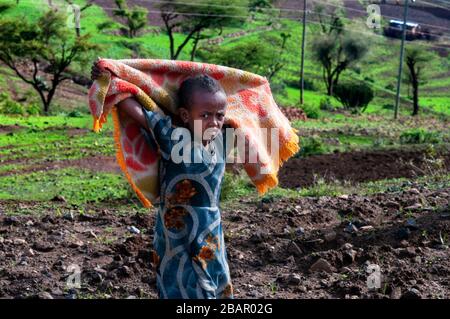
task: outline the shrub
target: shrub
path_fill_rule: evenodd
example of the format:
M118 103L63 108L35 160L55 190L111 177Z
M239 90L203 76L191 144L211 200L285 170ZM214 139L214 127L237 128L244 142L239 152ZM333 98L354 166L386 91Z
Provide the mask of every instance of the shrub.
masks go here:
M308 105L303 105L299 107L304 111L308 118L312 119L316 119L320 118L321 114L320 110L316 107Z
M81 113L79 110L73 110L67 114L67 117L74 117L76 118L83 117L82 111Z
M433 143L433 144L441 142L442 139L440 135L436 132L427 131L422 128L414 128L416 129L412 129L404 131L400 136L400 143L403 144L422 144Z
M345 109L349 109L356 113L364 112L372 99L373 99L374 95L373 91L370 86L362 82L356 83L350 82L339 84L334 88L334 94L337 99L341 102Z
M319 106L320 110L329 111L333 111L335 109L333 105L332 106L331 101L329 97L325 97L327 98L323 98L320 100L320 104Z
M300 142L301 147L300 151L296 154L296 157L304 157L312 155L318 155L326 153L327 149L320 137L316 136L314 136L310 137L302 138Z

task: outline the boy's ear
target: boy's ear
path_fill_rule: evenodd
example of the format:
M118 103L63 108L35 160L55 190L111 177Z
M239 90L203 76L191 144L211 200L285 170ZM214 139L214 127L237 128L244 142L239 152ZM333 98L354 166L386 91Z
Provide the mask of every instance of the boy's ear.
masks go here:
M189 112L186 108L180 107L179 109L179 113L180 117L183 122L183 123L187 123L189 120Z

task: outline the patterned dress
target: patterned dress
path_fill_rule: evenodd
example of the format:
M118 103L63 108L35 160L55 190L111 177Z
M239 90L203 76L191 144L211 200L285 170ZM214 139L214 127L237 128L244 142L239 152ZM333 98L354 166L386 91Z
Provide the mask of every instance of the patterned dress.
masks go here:
M225 135L222 131L207 147L193 143L188 130L184 128L172 128L171 118L142 108L153 134L148 133L144 130L147 142L153 144L155 139L161 152L160 179L161 190L154 235L154 262L157 272L157 286L160 298L194 298L198 299L225 298L233 298L233 295L224 241L219 204L220 191L225 168ZM184 156L182 160L173 154Z

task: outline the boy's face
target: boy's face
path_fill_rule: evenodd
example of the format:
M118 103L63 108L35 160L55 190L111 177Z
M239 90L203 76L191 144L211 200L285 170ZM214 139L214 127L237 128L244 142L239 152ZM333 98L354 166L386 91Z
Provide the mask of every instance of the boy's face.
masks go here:
M224 123L225 117L227 100L224 92L220 91L213 93L199 90L194 92L191 97L189 108L179 108L181 118L191 132L195 134L201 133L203 142L206 143L214 138L220 131ZM194 124L197 122L197 129L201 127L201 132L196 132Z

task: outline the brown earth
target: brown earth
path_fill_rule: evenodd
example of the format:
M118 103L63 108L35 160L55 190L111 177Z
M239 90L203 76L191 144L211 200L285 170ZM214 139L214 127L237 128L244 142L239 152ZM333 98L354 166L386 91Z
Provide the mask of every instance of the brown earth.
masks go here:
M406 150L383 150L381 151L366 151L328 154L322 155L315 155L303 158L292 158L284 164L280 171L279 176L280 186L287 188L295 188L308 186L314 183L314 175L330 180L336 179L341 181L362 182L404 177L409 178L423 175L429 173L428 167L430 165L424 157L424 153L418 150L404 151ZM444 159L444 163L448 171L450 168L450 154L448 151L441 155Z
M434 192L414 184L403 191L366 197L355 195L332 197L288 199L276 199L261 201L240 200L236 208L223 208L224 230L236 298L397 298L401 297L450 298L448 235L450 231L449 187ZM154 213L121 215L113 208L116 203L110 203L99 206L86 205L84 214L79 214L75 207L62 203L45 204L45 213L37 214L44 204L35 202L0 201L0 298L83 298L95 296L118 298L137 297L156 298L155 275L150 263L150 252L153 233ZM369 290L367 284L369 267L379 267L381 274L380 289ZM68 289L66 283L78 268L81 272L81 288ZM133 234L127 230L127 226L134 226L142 230L141 234ZM347 233L349 220L358 228ZM29 215L14 215L24 210L37 212Z

